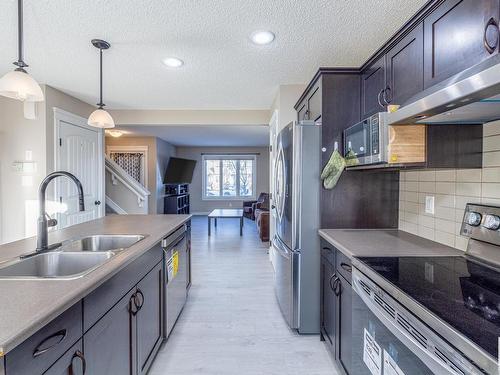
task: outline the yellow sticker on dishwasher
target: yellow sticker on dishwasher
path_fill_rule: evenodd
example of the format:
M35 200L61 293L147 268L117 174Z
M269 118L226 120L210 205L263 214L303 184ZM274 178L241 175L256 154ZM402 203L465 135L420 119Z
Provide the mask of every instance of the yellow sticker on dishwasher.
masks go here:
M173 257L173 276L175 277L178 272L179 264L179 255L178 251L175 251L173 254L172 259Z

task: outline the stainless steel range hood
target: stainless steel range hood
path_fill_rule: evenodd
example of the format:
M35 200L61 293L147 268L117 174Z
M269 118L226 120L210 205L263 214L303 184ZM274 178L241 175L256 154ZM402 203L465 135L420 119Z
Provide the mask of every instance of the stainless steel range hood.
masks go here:
M388 123L392 125L399 124L481 124L500 119L500 62L498 58L493 57L486 62L466 71L452 79L442 83L423 92L411 100L410 104L404 106L395 112L388 114Z

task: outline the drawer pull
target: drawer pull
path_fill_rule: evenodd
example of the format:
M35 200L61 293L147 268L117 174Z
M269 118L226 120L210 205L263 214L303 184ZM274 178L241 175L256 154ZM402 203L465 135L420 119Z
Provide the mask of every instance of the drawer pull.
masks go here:
M136 295L135 293L130 297L129 304L129 312L130 312L132 316L134 316L138 313L139 309L137 304L136 301Z
M63 330L58 331L42 340L35 349L33 353L33 357L35 358L45 353L62 342L66 336L67 334L67 330L65 329L61 329ZM52 341L50 340L57 338L58 338L58 340L50 345L46 347L44 347L46 343Z
M86 362L85 358L83 354L80 350L77 350L74 354L72 358L70 370L69 375L78 375L74 370L73 366L73 362L75 359L79 359L81 362L81 370L82 368L81 374L84 375L85 375L86 371Z
M346 263L341 263L341 267L346 271L350 273L352 273L352 266Z
M322 249L326 251L330 251L330 252L333 250L327 247L323 247Z

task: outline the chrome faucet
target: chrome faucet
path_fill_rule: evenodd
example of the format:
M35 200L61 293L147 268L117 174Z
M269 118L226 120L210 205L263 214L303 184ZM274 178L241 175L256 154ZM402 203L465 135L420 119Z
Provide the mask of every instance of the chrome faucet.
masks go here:
M85 211L83 188L81 182L71 173L63 171L57 171L48 175L41 183L38 191L39 201L39 215L37 223L37 243L36 252L44 252L60 246L60 244L54 244L48 247L48 228L57 225L57 220L50 218L46 211L46 190L50 182L57 177L66 177L73 181L77 186L79 197L79 211Z

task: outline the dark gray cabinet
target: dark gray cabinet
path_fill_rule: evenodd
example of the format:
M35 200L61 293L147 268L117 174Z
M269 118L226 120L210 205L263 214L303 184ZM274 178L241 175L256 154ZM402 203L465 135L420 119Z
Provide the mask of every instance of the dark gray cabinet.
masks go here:
M321 330L320 330L322 338L325 342L330 351L333 356L335 355L336 331L336 324L335 320L336 308L336 299L332 285L332 282L335 276L335 271L334 266L325 256L321 256L321 261Z
M82 341L80 340L72 347L47 370L43 375L84 375L89 373L86 370L86 360L83 353L82 345Z
M117 374L130 375L136 374L135 338L136 332L134 314L138 311L134 304L135 288L127 294L84 335L83 342L88 374L97 375Z
M15 349L8 353L5 359L6 374L10 375L33 374L40 374L44 372L74 344L82 337L82 303L78 302L15 348Z
M420 23L393 47L386 53L386 86L381 96L386 103L402 105L412 97L420 92L424 89L423 76L423 57L424 53L423 30L423 24Z
M383 97L384 91L386 88L386 79L385 58L383 55L369 67L363 71L361 79L361 87L362 97L361 104L362 118L366 118L378 112L384 111L386 108L386 104Z
M89 373L97 375L114 374L145 374L149 368L162 341L162 315L163 295L162 282L163 278L162 271L162 264L158 263L153 269L108 312L84 335L84 351Z
M427 88L485 60L498 53L498 36L499 0L446 0L424 19L424 86Z
M137 350L138 374L145 374L149 368L159 347L163 341L162 320L163 297L162 299L163 289L162 265L160 262L137 286L136 292L139 297L141 306L136 315L137 323Z
M347 375L351 373L352 355L352 287L350 283L352 268L350 259L341 252L324 240L321 240L321 268L320 272L321 282L321 338L325 343L330 352L337 363L344 371Z
M339 274L337 285L338 296L336 317L337 317L338 336L336 358L338 362L347 374L351 374L352 354L352 287L348 280L343 277L342 274Z

